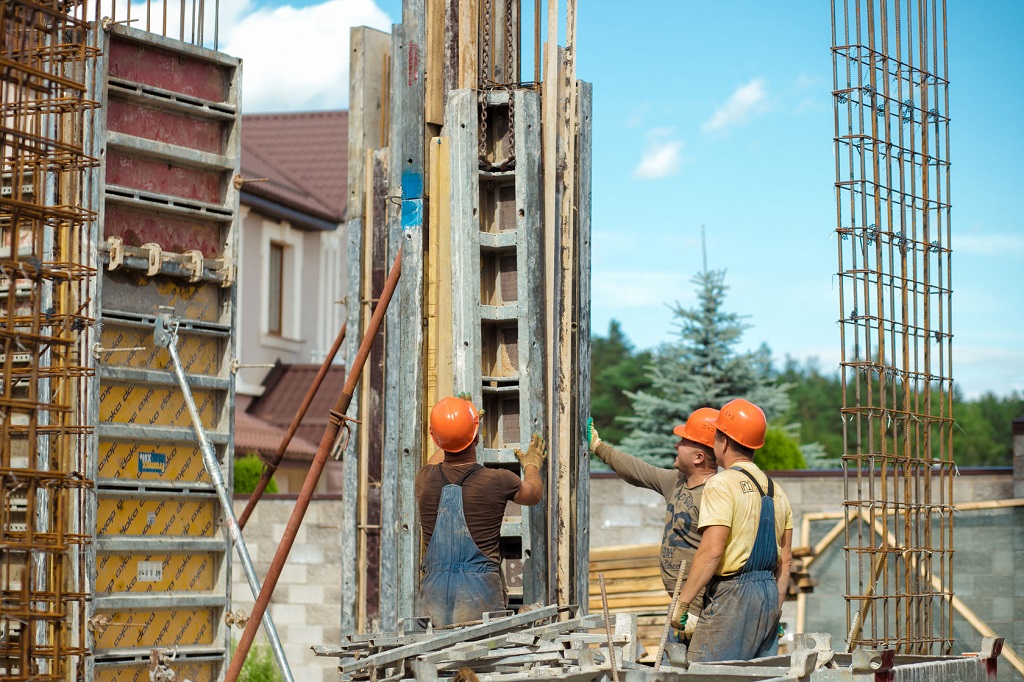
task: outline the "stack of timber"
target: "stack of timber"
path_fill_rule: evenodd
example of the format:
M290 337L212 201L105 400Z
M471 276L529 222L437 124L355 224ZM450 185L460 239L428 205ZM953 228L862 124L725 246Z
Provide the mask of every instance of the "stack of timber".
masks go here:
M628 613L636 616L638 637L649 653L655 651L658 646L671 599L662 582L659 563L660 545L646 544L597 548L591 548L589 570L589 612L601 614L602 600L599 575L604 574L609 613ZM812 579L804 566L804 558L813 556L813 548L799 547L794 548L787 599L795 599L798 594L812 592L816 582Z
M647 651L653 654L658 648L668 608L671 600L662 583L659 563L660 546L653 544L591 548L589 570L589 613L602 613L603 606L600 585L600 574L604 576L609 612L616 614L631 614L636 617L638 637Z
M575 608L550 605L512 615L508 613L476 623L446 628L432 628L429 619L417 618L404 619L402 632L347 635L339 646L313 646L315 655L338 657L340 678L344 681L415 679L426 682L445 680L500 682L518 677L561 678L568 675L595 673L611 669L612 661L608 655L608 643L611 638L615 669L635 668L640 653L637 646L635 618L626 614L610 618L610 628L606 629L604 617L598 614L564 620L558 619L572 614Z

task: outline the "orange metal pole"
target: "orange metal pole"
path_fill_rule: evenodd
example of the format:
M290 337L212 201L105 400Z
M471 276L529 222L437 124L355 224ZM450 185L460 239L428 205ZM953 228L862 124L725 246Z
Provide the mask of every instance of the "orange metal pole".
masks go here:
M266 610L300 526L301 522L334 444L351 401L358 380L374 340L383 322L384 315L396 288L401 272L401 251L399 251L387 279L379 300L336 405L330 414L330 420L293 509L280 544L269 568L268 573L231 661L225 677L225 682L236 682L253 641L261 619Z
M302 403L296 413L285 436L282 440L272 461L266 461L261 477L238 520L239 529L244 529L245 525L283 458L288 446L324 379L346 336L347 322L342 327L332 346L324 360Z

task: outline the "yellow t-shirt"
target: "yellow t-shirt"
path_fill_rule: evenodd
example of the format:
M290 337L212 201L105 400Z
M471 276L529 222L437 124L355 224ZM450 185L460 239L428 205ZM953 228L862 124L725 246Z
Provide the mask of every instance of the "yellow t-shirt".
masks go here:
M761 507L761 496L748 477L742 472L729 469L722 471L709 479L704 488L699 515L699 526L701 530L709 526L725 526L730 528L723 556L715 575L730 576L738 572L745 564L752 550L757 531ZM774 490L776 544L781 557L781 540L784 530L793 529L792 510L786 494L775 481ZM739 462L734 465L750 472L767 494L767 477L753 462Z

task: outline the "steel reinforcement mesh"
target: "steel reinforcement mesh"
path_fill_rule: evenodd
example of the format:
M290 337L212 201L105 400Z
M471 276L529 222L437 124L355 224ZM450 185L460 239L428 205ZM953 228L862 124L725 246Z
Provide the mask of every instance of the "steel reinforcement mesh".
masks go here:
M88 202L90 174L97 162L89 153L90 118L97 104L85 98L97 51L89 45L89 27L74 16L87 14L85 4L60 0L5 0L0 11L0 152L0 367L0 678L7 680L53 680L80 677L85 655L86 551L90 533L84 518L86 440L90 430L82 398L89 369L86 338L93 322L88 315L94 273L88 268L89 230L94 217Z
M850 648L888 646L909 654L943 654L952 651L953 497L950 230L946 21L944 0L833 0L833 44L836 183L843 402L847 573L846 577L847 637Z

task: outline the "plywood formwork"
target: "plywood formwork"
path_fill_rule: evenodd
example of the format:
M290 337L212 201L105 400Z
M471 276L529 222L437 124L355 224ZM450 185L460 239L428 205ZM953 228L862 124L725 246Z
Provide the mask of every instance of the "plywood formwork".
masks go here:
M89 510L96 532L92 569L92 674L97 679L148 679L151 649L178 651L174 669L194 680L220 678L231 637L223 616L229 610L231 552L218 499L195 438L186 400L177 382L168 350L154 344L156 316L169 313L180 321L178 349L204 429L215 448L225 479L230 482L234 384L231 366L235 344L234 227L238 201L240 65L237 59L147 32L110 24L96 27L101 54L96 96L103 103L95 134L105 160L94 189L100 210L96 266L101 269L95 306L101 332L93 351L96 368L90 411L97 421L89 474L96 482L96 500Z
M544 434L550 445L545 502L528 510L509 509L502 528L506 578L512 604L586 602L588 540L585 531L589 458L582 437L589 383L589 88L564 67L565 51L550 51L554 74L562 73L559 127L551 124L550 140L560 146L559 162L545 166L541 152L544 127L540 86L520 81L520 54L529 51L517 2L404 2L402 24L394 26L390 38L364 28L353 30L351 159L364 161L351 172L350 185L367 189L349 211L353 270L350 291L362 291L363 306L350 306L350 329L365 323L378 290L372 268L383 269L401 248L403 265L400 295L388 312L381 371L361 392L360 458L347 461L345 499L351 500L343 531L358 539L342 546L354 571L343 576L343 585L356 585L355 599L343 607L342 621L345 631L386 628L412 613L421 548L413 494L414 473L434 450L426 429L430 407L442 396L467 391L484 411L479 452L482 463L520 471L513 449L526 447L533 432ZM379 527L379 555L366 542ZM379 498L379 517L370 517Z

